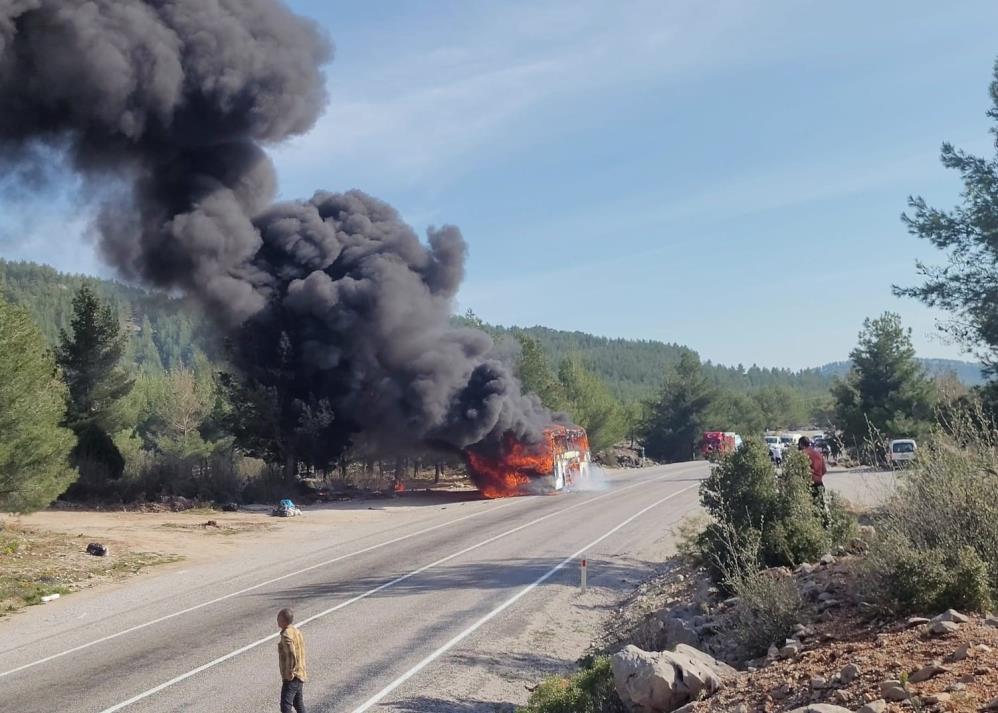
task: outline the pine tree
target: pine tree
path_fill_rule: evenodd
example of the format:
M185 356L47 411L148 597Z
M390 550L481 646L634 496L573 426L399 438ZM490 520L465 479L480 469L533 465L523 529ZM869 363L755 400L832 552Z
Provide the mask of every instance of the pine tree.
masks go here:
M647 405L648 418L643 429L643 442L648 456L655 459L673 462L691 460L695 454L695 444L701 433L708 413L716 397L716 391L704 374L700 361L694 353L687 351L681 356L678 364L668 372L658 398Z
M134 361L139 370L146 373L157 374L163 372L163 366L159 351L155 342L152 324L147 314L143 318L140 329L134 344Z
M41 333L24 310L0 301L0 512L25 512L44 507L65 490L76 477L76 472L70 467L69 456L75 442L72 432L60 425L64 415L67 390L59 375L54 359Z
M953 317L943 327L970 349L974 350L987 366L991 376L998 375L998 254L998 243L995 239L995 227L998 222L998 157L979 157L958 149L948 142L942 144L941 161L944 167L958 171L963 183L962 204L949 211L930 207L923 197L908 197L910 212L903 214L902 219L911 234L930 243L948 255L948 265L938 266L915 263L925 283L916 286L895 288L895 294L913 297L930 306L948 310ZM992 105L987 114L990 119L998 121L998 63L995 63L990 90ZM990 133L998 135L998 126L992 126Z
M853 364L851 372L832 388L836 403L836 422L848 444L858 446L871 437L916 437L925 431L933 416L933 388L916 359L911 340L911 330L903 328L899 314L886 312L877 319L865 319L858 344L850 354Z
M583 426L587 432L591 449L596 453L612 446L626 436L626 422L624 414L620 406L600 379L585 368L578 358L570 357L563 360L559 367L559 381L565 395L567 409L577 424Z
M517 338L520 343L521 353L517 368L517 375L520 381L524 392L536 394L545 406L553 410L562 410L565 406L565 396L563 388L549 367L543 349L537 340L524 334L518 334Z
M125 349L127 336L123 334L116 310L109 304L102 301L88 285L84 284L74 298L70 332L63 330L57 355L69 392L65 423L77 434L78 442L73 454L73 461L79 469L84 487L102 485L106 480L119 478L124 468L124 459L109 435L120 428L120 417L116 407L121 399L132 389L133 381L121 363Z
M73 313L70 324L70 332L62 331L57 356L69 390L69 407L66 421L74 430L87 425L95 425L108 432L116 430L118 425L115 412L116 403L132 389L132 379L121 363L127 339L123 333L116 312L109 304L103 302L86 283L79 290L73 301Z

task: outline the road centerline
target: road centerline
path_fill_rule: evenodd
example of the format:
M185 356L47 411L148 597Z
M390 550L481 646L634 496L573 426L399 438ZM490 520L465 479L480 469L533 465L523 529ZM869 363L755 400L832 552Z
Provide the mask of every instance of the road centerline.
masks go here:
M636 512L602 535L562 560L538 578L455 636L356 708L352 713L364 713L421 671L427 666L522 598L567 565L653 508L698 486L691 485L658 500Z
M282 581L324 567L449 526L514 505L516 500L473 513L357 550L290 572L186 608L93 640L0 673L0 679L27 669L43 664L169 620Z
M456 558L552 518L635 488L662 481L676 474L671 472L658 477L646 479L608 492L547 514L476 543L395 578L302 620L300 625L304 626L391 587ZM274 633L243 646L138 694L126 700L104 709L99 713L113 713L156 694L196 675L260 646L277 638L280 633ZM697 486L691 485L673 494L672 497Z

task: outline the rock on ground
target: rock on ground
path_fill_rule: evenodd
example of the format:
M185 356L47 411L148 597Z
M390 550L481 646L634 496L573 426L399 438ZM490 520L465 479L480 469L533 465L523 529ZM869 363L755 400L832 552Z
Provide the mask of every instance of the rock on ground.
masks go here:
M711 696L727 682L737 676L737 672L731 667L692 647L680 644L673 652L646 652L631 644L611 658L616 691L627 708L634 713L668 713L692 701Z

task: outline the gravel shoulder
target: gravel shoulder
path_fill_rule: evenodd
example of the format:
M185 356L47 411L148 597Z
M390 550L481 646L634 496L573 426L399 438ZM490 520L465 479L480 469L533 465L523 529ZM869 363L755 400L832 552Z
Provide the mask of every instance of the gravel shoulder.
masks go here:
M27 606L42 604L42 597L54 594L65 595L119 585L131 578L144 579L188 568L249 559L262 548L281 550L296 547L298 542L328 537L330 533L405 523L427 512L477 498L477 494L464 491L415 493L396 498L360 498L346 502L311 506L301 518L272 518L268 506L250 506L238 512L224 512L208 508L193 508L179 512L56 508L0 520L0 618L22 610ZM90 542L105 544L109 550L106 557L94 557L85 552Z

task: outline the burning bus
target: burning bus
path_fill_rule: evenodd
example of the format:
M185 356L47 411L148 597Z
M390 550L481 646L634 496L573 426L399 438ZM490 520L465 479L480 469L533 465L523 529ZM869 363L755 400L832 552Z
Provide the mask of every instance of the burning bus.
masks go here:
M591 458L587 435L580 426L555 424L545 429L541 440L536 443L525 442L508 433L496 444L485 448L481 443L468 449L464 453L471 477L485 497L492 498L516 495L550 493L564 490L588 481L590 476Z

